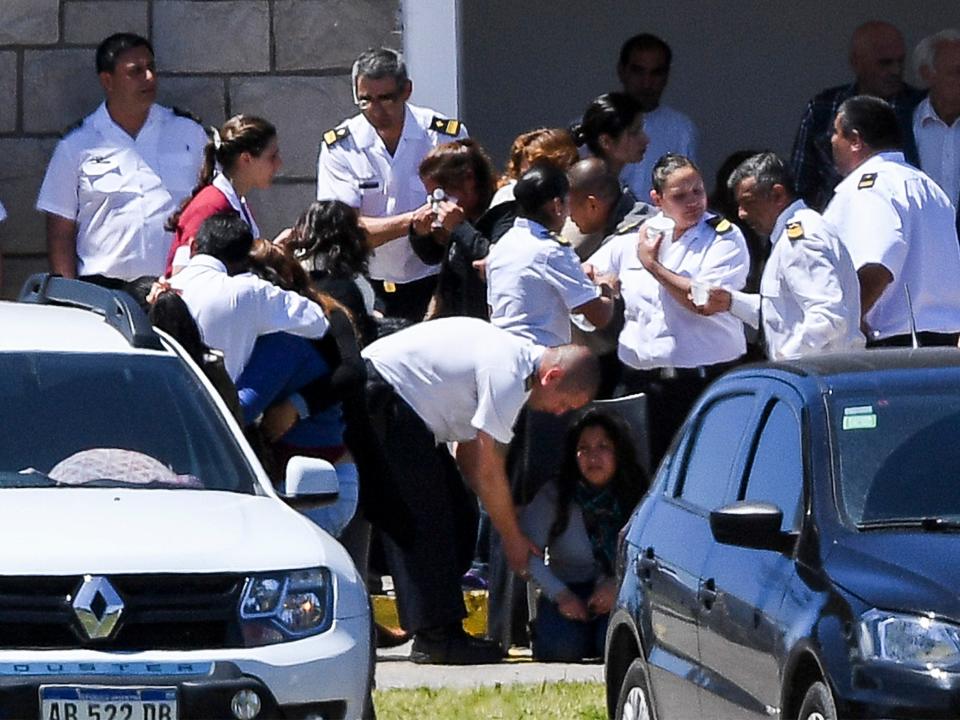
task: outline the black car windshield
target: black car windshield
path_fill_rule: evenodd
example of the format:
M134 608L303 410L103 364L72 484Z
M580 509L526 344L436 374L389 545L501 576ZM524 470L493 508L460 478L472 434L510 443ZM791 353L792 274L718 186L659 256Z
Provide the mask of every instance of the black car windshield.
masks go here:
M255 490L254 472L204 387L183 362L175 358L143 354L25 353L0 353L0 488L47 487L59 486L212 489L254 494Z
M939 388L935 391L872 392L830 396L828 400L839 499L843 510L851 522L861 527L907 524L912 521L925 528L943 527L960 519L960 392ZM930 522L939 518L946 522Z

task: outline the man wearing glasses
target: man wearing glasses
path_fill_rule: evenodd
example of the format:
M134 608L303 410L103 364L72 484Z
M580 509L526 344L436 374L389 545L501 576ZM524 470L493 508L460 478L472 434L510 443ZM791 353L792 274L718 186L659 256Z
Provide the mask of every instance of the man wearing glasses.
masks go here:
M425 222L433 212L417 170L421 161L434 146L467 136L463 124L431 110L407 103L413 88L400 53L386 48L375 48L363 52L353 65L352 78L355 101L362 112L323 134L318 163L317 200L340 200L359 210L360 218L374 252L369 263L369 277L377 297L377 307L386 316L418 321L422 319L434 289L439 265L425 265L415 255L407 238L412 222Z

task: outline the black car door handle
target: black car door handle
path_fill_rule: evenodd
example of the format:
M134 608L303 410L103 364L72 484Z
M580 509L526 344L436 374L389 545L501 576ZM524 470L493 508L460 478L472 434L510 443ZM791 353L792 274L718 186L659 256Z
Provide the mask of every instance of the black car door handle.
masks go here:
M710 610L717 599L718 594L716 590L716 584L714 579L710 578L702 584L698 592L699 601L703 605L705 609Z
M637 556L635 568L638 576L644 581L649 581L653 570L657 568L658 563L655 557L654 548L648 547Z

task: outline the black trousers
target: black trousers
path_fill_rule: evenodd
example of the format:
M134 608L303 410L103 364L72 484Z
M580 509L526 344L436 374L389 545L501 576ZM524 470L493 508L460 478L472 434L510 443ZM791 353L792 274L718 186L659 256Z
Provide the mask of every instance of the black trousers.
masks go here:
M525 407L520 414L514 429L515 433L508 450L507 465L513 500L518 507L528 504L546 483L555 479L560 469L566 432L573 415L569 414L559 417L549 413L532 411ZM516 578L507 563L501 537L498 532L490 532L488 583L488 622L487 637L497 641L506 649L513 645L526 644L528 612L525 582Z
M371 279L370 282L376 294L376 308L386 317L400 318L414 322L420 322L424 317L437 284L437 275L432 275L409 283L397 284L386 283L381 280Z
M651 468L655 471L689 412L703 391L715 378L737 365L739 361L734 361L696 368L678 368L673 370L674 375L659 368L650 370L623 369L621 384L617 394L621 396L644 392L647 397L648 431L649 435Z
M413 526L412 538L402 545L385 532L383 538L386 559L396 588L400 623L405 630L415 633L427 628L459 623L466 615L461 586L461 577L469 569L475 545L478 523L478 501L466 486L453 458L444 445L437 445L433 434L411 407L405 402L368 362L367 401L372 426L385 451L389 477L385 481L394 485L395 493L402 497Z
M917 332L918 346L923 347L957 347L960 334L956 333L941 333L926 331ZM912 347L913 341L909 334L893 336L879 340L868 340L867 348L877 348Z

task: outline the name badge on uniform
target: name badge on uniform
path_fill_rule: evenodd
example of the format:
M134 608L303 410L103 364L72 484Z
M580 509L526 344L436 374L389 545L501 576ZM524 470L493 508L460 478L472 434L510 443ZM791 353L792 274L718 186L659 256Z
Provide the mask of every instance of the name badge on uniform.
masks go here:
M379 180L370 178L372 179L363 179L358 181L358 188L362 190L375 189L380 186Z
M397 288L394 282L388 281L383 281L383 288L384 292L389 293L395 293Z

